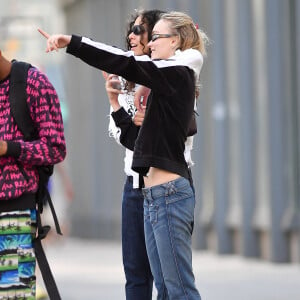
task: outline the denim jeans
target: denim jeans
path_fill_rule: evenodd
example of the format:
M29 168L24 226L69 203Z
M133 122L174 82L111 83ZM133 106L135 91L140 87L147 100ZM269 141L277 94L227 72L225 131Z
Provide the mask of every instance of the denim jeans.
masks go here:
M194 217L195 199L194 190L187 179L180 177L180 178L170 182L152 187L143 189L144 199L144 225L147 251L153 276L158 293L157 299L162 300L166 299L189 300L201 299L195 285L195 280L192 268L192 257L191 240L193 228Z
M128 177L124 186L122 208L122 250L124 270L126 279L125 291L126 291L126 300L151 300L152 298L153 276L152 276L146 249L145 242L143 216L143 195L141 189L133 189L132 184L132 177Z

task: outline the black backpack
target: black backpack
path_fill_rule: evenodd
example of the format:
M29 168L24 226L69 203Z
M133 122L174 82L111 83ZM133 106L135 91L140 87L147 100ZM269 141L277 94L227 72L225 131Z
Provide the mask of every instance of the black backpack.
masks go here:
M51 300L57 300L61 299L52 274L43 249L42 247L41 240L45 238L50 229L50 226L42 226L41 217L40 215L43 211L43 207L46 203L49 204L53 217L57 233L62 235L62 234L47 186L50 177L53 173L53 165L46 166L38 166L39 181L38 190L36 197L37 219L37 229L38 235L34 241L34 245L37 261L38 261L48 294ZM27 103L27 93L26 91L28 70L33 67L30 64L13 60L10 76L9 91L9 98L11 113L19 129L24 136L24 141L30 141L38 139L38 134L30 115L30 112ZM19 168L23 168L20 164Z

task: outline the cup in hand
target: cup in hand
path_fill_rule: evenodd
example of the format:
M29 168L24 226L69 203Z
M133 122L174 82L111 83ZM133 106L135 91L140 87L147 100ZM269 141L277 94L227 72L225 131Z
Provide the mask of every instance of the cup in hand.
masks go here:
M120 80L118 76L113 76L111 80L111 87L115 89L120 90L122 89L122 85Z

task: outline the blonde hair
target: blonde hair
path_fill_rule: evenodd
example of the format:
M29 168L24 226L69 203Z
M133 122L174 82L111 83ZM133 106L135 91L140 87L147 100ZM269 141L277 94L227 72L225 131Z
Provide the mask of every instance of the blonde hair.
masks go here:
M191 17L186 14L182 12L173 11L173 12L166 13L162 14L161 19L167 21L170 25L170 29L179 36L180 40L178 48L183 51L190 48L195 49L200 51L203 56L207 55L206 54L206 45L208 44L209 40L206 34L195 25Z

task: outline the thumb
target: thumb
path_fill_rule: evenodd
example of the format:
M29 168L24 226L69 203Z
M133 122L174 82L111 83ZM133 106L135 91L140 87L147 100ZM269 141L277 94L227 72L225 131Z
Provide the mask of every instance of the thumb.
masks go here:
M109 75L107 72L103 71L102 70L102 74L105 80L107 80L107 79Z

